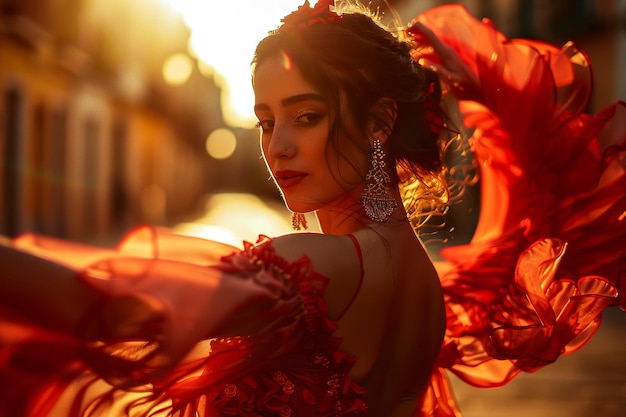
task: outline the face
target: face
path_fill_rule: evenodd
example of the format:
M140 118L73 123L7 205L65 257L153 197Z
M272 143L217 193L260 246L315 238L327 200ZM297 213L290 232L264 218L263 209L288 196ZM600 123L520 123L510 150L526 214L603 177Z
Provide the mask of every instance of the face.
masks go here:
M329 131L332 120L331 108L323 97L305 81L297 68L284 63L289 61L280 56L274 56L266 59L257 66L254 79L255 109L261 131L261 147L266 164L281 192L288 208L296 212L308 212L325 208L338 210L353 206L358 199L363 186L363 179L369 163L366 156L353 142L343 137L339 137L340 150L329 144ZM348 155L349 161L338 155Z

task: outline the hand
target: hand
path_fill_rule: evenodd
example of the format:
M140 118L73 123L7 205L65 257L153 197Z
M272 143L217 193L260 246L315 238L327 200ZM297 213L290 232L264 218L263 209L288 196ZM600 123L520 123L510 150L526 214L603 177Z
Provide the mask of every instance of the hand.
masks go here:
M436 56L438 57L440 62L424 57L419 58L423 66L430 68L438 73L440 79L447 85L449 90L459 99L466 100L482 101L482 93L480 81L477 75L461 58L454 49L443 42L439 38L435 33L419 21L413 22L408 31L418 42L423 42L431 46Z

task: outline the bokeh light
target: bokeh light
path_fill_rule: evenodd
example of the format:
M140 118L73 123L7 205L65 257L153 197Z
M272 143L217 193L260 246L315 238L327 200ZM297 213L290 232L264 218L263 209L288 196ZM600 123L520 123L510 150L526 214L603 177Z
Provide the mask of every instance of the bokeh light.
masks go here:
M213 131L208 137L206 141L206 149L208 154L215 159L227 159L235 152L237 145L237 140L235 134L230 129L220 128Z
M185 54L181 53L177 53L170 56L165 62L163 66L163 76L165 81L170 85L177 86L185 84L189 78L193 70L193 65L191 59Z

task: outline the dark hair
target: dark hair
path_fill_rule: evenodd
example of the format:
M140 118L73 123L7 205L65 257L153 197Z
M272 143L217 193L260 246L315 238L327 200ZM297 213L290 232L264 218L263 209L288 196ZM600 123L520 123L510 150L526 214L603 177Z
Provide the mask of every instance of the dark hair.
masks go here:
M400 39L379 24L373 16L358 11L341 14L340 18L308 25L282 27L270 34L258 44L252 63L253 68L268 58L281 53L285 54L300 71L305 80L326 97L337 115L331 126L329 141L336 140L338 131L345 129L343 111L348 111L351 120L364 132L368 120L374 120L384 128L391 128L389 155L395 162L399 181L403 182L410 177L425 183L434 178L439 178L442 170L442 146L440 138L445 118L441 106L441 89L437 75L433 71L418 64L411 58L412 44L407 40ZM385 102L397 105L397 117L392 128L384 106ZM370 148L364 144L362 148L364 152L370 152Z
M446 164L442 160L453 142L460 137L456 131L447 127L448 117L442 107L442 93L437 73L420 65L411 56L414 45L402 29L396 34L379 24L376 18L361 8L342 13L341 17L302 25L284 25L259 42L252 63L253 69L269 57L284 53L300 71L304 79L327 99L336 116L331 123L328 143L338 151L338 156L351 163L351 155L341 155L338 141L340 131L368 154L372 151L369 144L361 138L349 137L345 121L353 121L365 136L368 121L373 120L383 128L391 128L387 156L395 162L395 170L389 173L398 183L403 202L409 219L419 233L424 224L444 215L452 199ZM396 105L396 119L392 127L388 114L391 105ZM453 185L462 190L462 182L453 181Z

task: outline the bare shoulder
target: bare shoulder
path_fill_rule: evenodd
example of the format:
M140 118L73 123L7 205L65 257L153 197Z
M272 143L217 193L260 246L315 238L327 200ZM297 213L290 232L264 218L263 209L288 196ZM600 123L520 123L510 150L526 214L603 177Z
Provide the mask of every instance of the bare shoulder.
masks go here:
M348 236L334 235L329 235L318 233L294 233L284 235L277 237L272 240L272 245L277 254L288 261L294 261L304 256L310 259L316 272L332 277L338 274L344 273L348 270L355 268L361 269L356 248Z
M298 233L277 237L272 242L274 249L278 255L289 261L293 261L305 256L312 262L313 269L318 273L330 279L324 295L328 306L329 317L336 317L348 304L350 300L358 290L361 277L362 265L357 249L350 237L343 235L329 235L314 233Z

